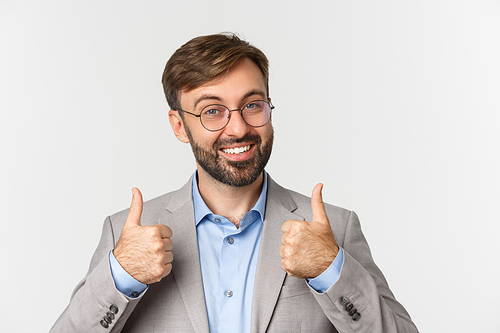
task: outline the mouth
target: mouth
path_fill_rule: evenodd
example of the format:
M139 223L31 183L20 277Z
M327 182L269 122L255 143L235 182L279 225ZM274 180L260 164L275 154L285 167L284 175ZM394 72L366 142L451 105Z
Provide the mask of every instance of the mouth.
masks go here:
M256 146L255 144L245 144L247 145L237 147L233 147L227 148L229 147L220 148L219 152L223 156L230 161L240 162L243 161L247 160L252 157Z
M231 148L223 148L221 149L224 153L232 155L239 155L244 153L250 150L251 146L252 145L246 145L246 146Z
M257 135L252 135L248 134L241 138L230 138L220 139L214 144L214 148L218 150L218 155L223 158L227 161L238 162L246 161L252 158L256 150L259 146L261 142L261 138Z

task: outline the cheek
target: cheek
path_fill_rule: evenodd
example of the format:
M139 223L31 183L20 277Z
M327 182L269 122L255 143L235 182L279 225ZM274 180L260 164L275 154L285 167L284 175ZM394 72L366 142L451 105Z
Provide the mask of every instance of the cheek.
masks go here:
M219 137L218 135L209 135L213 133L211 133L205 130L206 133L202 133L205 135L195 135L194 138L195 142L206 149L212 149L212 148L216 142Z
M258 128L262 131L259 131L259 135L260 135L263 142L267 142L273 139L274 137L274 130L272 126L271 122L270 122L261 128Z
M212 147L214 143L219 138L219 133L215 133L208 131L199 124L193 124L185 124L186 133L190 140L194 141L197 145L206 147L207 146Z
M201 137L200 139L203 144L207 146L212 147L217 140L218 140L220 135L217 133L215 133L209 132L205 130L206 134Z

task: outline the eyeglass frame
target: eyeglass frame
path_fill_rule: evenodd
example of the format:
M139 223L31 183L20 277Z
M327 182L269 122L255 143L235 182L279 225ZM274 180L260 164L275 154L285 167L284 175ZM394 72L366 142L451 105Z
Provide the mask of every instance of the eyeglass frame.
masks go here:
M216 132L221 130L225 128L229 124L231 116L231 112L235 111L239 111L242 118L246 124L252 127L257 128L265 126L269 121L271 119L272 111L275 107L270 101L260 100L254 100L244 104L242 108L230 109L226 106L222 104L211 104L203 107L200 114L196 114L179 108L177 111L181 111L187 113L196 117L200 119L200 122L205 129L211 132ZM229 114L228 120L224 126L219 129L213 130L207 128L203 123L201 119L202 112L207 108L216 105L221 106L228 110ZM270 112L268 120L264 124L256 126L252 125L247 122L243 116L243 109L249 104L253 103L256 102L264 102L270 106Z

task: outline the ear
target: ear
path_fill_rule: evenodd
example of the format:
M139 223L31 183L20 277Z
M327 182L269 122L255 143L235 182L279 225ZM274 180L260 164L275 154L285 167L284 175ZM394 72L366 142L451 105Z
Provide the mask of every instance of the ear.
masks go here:
M173 131L178 140L185 143L189 143L190 142L188 136L187 136L185 131L183 119L181 117L178 111L173 110L169 110L169 121Z

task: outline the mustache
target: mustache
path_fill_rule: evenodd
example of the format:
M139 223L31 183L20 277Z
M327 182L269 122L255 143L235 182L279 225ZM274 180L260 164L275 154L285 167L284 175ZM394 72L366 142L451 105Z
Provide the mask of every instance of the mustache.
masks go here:
M241 138L231 138L219 139L213 144L213 148L217 150L221 149L220 148L234 144L243 143L243 142L248 143L252 143L257 145L261 143L261 139L259 135L253 134L254 135L248 134L247 134Z

